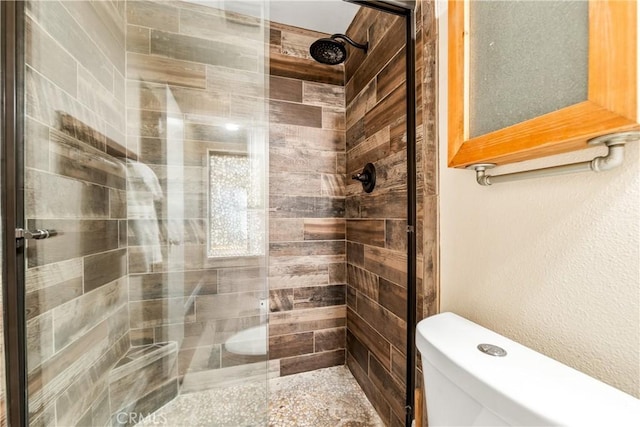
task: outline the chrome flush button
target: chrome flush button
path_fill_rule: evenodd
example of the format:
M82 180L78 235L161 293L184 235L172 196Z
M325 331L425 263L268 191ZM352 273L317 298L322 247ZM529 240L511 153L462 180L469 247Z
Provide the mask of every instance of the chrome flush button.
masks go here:
M477 346L478 350L482 352L491 356L499 357L503 357L507 355L507 352L502 348L498 346L491 344L482 343Z

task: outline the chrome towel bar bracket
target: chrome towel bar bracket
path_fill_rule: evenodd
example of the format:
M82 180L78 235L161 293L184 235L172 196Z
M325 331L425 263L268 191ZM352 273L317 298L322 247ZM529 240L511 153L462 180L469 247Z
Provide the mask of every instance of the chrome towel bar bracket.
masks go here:
M588 141L588 145L605 145L609 148L606 156L600 156L588 161L518 172L510 173L499 175L489 175L485 172L497 165L490 163L480 163L467 166L466 169L471 169L476 171L476 180L479 185L488 186L493 184L513 181L583 172L599 172L611 170L621 165L624 159L624 145L629 142L640 140L640 131L631 131L599 136Z

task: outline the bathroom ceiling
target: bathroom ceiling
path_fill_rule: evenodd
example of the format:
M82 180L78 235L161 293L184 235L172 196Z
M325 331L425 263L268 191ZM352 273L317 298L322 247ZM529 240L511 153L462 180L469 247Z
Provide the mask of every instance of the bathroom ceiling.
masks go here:
M267 16L271 21L331 34L338 33L345 33L358 10L359 6L340 0L265 0L268 8ZM185 0L192 3L196 3L215 8L227 10L247 15L261 17L263 10L264 0Z
M347 29L360 7L354 4L339 0L271 0L269 3L270 20L276 22L313 30L330 34L339 33L345 33Z

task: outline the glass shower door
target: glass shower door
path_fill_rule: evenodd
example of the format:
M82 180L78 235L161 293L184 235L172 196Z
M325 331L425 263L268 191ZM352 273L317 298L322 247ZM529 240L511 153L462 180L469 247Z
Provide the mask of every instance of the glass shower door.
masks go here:
M242 10L228 11L229 2L104 1L31 1L26 2L25 35L25 228L47 238L26 240L26 298L29 425L60 426L89 426L149 424L180 425L261 425L266 423L267 350L266 217L267 121L265 107L266 71L264 3L244 2Z

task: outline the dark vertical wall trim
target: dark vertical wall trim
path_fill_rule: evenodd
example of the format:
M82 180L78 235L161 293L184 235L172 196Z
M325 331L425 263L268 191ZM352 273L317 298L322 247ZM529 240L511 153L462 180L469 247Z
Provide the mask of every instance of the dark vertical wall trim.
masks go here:
M344 0L352 3L405 17L406 39L406 107L407 133L407 244L407 314L406 407L406 414L405 425L408 427L412 425L415 410L416 358L415 337L417 313L417 250L416 235L417 217L416 208L417 204L416 149L416 85L415 28L414 9L375 0Z
M415 27L413 10L407 8L406 19L406 62L407 126L407 189L408 205L407 218L408 258L407 263L408 279L407 288L408 292L407 305L407 359L406 426L411 426L414 415L416 359L415 336L417 301L417 268L416 264L417 248L416 236L417 216L416 209L417 205L416 178L416 109L415 54Z
M23 248L14 237L16 227L23 225L23 150L24 108L23 83L24 45L23 41L24 19L24 1L2 1L2 46L3 68L2 95L2 175L3 258L2 269L3 279L6 385L7 417L8 425L12 427L27 426L26 371L26 340L24 301L24 255Z

